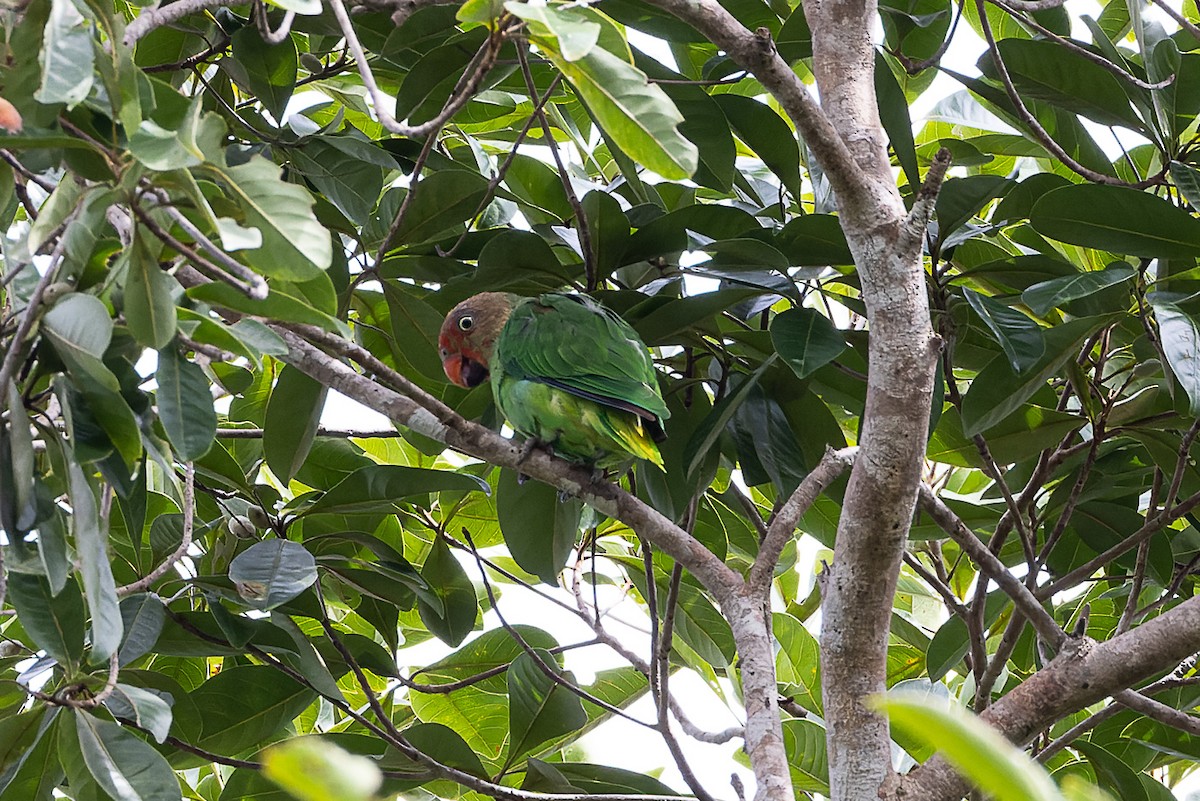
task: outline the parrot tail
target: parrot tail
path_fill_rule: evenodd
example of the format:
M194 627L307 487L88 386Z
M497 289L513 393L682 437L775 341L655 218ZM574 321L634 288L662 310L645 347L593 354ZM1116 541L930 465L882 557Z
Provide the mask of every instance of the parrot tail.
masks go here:
M665 472L665 469L660 451L649 433L641 418L633 415L606 415L609 419L609 428L614 438L623 450L636 458L649 461Z

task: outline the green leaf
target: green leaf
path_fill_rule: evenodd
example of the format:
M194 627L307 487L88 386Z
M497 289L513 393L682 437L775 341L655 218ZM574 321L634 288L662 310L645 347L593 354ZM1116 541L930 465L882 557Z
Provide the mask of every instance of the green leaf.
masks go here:
M190 288L187 292L189 298L238 312L279 321L311 324L333 332L346 333L344 325L330 315L316 309L309 300L297 288L295 284L276 281L270 284L269 296L262 300L253 300L236 288L222 282L214 282ZM242 320L235 326L241 334L244 326L253 321Z
M82 595L74 578L69 578L61 592L56 595L52 594L47 580L39 576L11 572L8 578L8 599L12 604L24 629L36 645L60 663L67 666L76 666L82 656L85 630L85 615Z
M265 42L255 26L247 26L236 31L231 38L233 57L244 70L250 89L277 121L281 121L296 84L298 64L297 47L290 35L277 45L270 45Z
M70 459L67 464L69 475L69 493L73 509L72 524L74 539L79 559L80 570L91 617L91 657L97 661L105 660L118 649L122 636L122 622L114 580L107 550L108 532L102 527L93 490L89 481L77 463Z
M780 683L788 687L787 692L801 706L818 715L822 715L820 652L819 643L800 621L788 614L776 613L772 615L772 629L781 649L776 655L777 674Z
M1019 373L1036 363L1045 351L1046 345L1041 327L1024 313L970 289L963 288L963 293L968 302L991 331L1005 352L1014 371Z
M508 684L510 741L508 763L512 763L544 742L583 727L587 722L588 718L578 697L546 675L530 653L524 653L512 663L507 673ZM574 682L573 675L560 671L554 656L544 648L532 650L545 666L568 682Z
M40 103L49 104L63 103L72 108L89 96L94 80L94 55L91 26L72 0L52 0L49 17L45 26L42 45L38 58L41 69L41 82L33 97Z
M418 183L415 195L395 235L393 242L398 245L413 245L428 241L449 230L460 226L474 214L488 188L488 181L476 172L459 169L443 169L435 172Z
M793 218L776 235L775 246L788 256L793 266L854 265L854 257L850 251L838 217L826 214L811 214Z
M756 99L733 94L715 94L713 99L721 109L738 138L748 146L779 179L781 183L794 198L800 192L800 153L794 132L784 119L768 105Z
M404 343L400 349L402 358L418 372L427 378L442 382L446 380L439 354L438 337L444 315L435 310L425 299L430 294L402 281L382 281L384 295L387 303L393 338L397 344Z
M834 360L846 347L845 341L829 319L815 309L793 308L776 315L772 320L770 328L771 338L777 353L789 365L799 378L804 379L821 367Z
M526 22L538 37L539 45L546 44L553 48L562 59L571 62L580 60L592 52L600 39L601 25L578 14L572 14L553 6L538 6L520 2L507 2L503 5L507 11Z
M332 264L332 245L329 232L319 223L312 211L313 198L303 187L280 180L280 167L260 156L255 156L234 167L223 168L208 162L202 168L214 175L228 190L229 196L242 210L245 225L259 229L263 239L262 247L243 251L250 265L267 276L292 281L304 281L315 277Z
M1200 416L1200 327L1195 319L1172 302L1176 297L1162 293L1151 293L1147 299L1153 309L1158 326L1160 342L1173 374L1188 397L1191 415Z
M528 763L533 772L529 773L522 789L539 790L561 793L564 786L576 788L580 792L588 794L657 795L676 795L674 791L656 778L622 768L579 762L557 762L552 764L531 758Z
M144 119L129 139L129 149L136 159L150 169L158 171L168 171L198 166L205 160L205 154L219 152L222 140L226 132L225 123L217 113L204 110L201 98L197 97L192 102L187 114L176 129L168 129L151 119Z
M1183 196L1193 208L1200 208L1200 171L1190 165L1172 160L1169 165L1169 171L1173 182Z
M259 611L272 609L294 598L314 583L317 577L316 565L312 554L299 543L280 539L271 539L256 543L236 556L229 564L229 578L236 584L240 597Z
M1015 83L1025 96L1036 98L1080 114L1104 125L1117 125L1136 131L1146 131L1146 126L1131 107L1125 87L1113 74L1096 63L1047 40L1005 38L999 44L999 52Z
M1061 797L1046 771L1021 750L1009 742L995 729L956 706L934 707L928 699L907 697L901 694L892 694L867 700L869 706L888 715L891 726L904 730L907 736L935 746L957 771L985 793L999 801L1061 801Z
M1085 297L1109 287L1126 281L1136 274L1135 268L1122 264L1117 264L1098 271L1082 273L1076 276L1069 276L1038 283L1025 290L1022 294L1022 300L1035 314L1042 316L1070 301Z
M467 473L390 465L371 465L356 470L328 491L309 508L308 514L322 513L342 515L381 511L391 508L391 504L413 497L441 491L480 491L490 494L490 487L486 481Z
M581 203L590 233L594 261L598 275L607 276L621 264L629 238L631 228L627 217L612 193L599 190L591 190L582 198Z
M520 567L528 572L538 576L547 584L557 585L557 577L564 567L577 538L583 504L575 499L560 500L557 490L539 481L529 480L522 483L514 471L502 469L497 487L496 512L499 524L510 553Z
M159 416L167 436L180 460L189 461L201 458L209 451L215 438L217 419L208 380L199 366L188 360L172 345L160 351L156 379L158 386L156 397Z
M285 482L290 481L307 458L318 429L328 388L289 364L281 370L267 405L264 424L263 449L267 465L276 476Z
M946 181L939 192L936 202L936 210L939 240L945 242L952 233L971 220L987 203L1011 189L1015 184L1002 176L986 175L975 175L962 178L951 178Z
M105 702L105 706L115 717L129 720L150 733L157 743L162 744L169 732L172 722L172 713L170 704L164 698L152 691L118 682L113 692Z
M813 721L805 720L788 720L783 722L784 741L791 777L794 786L797 790L829 794L829 781L827 757L826 732L824 728Z
M1039 233L1060 241L1115 253L1151 258L1172 258L1189 259L1200 255L1200 221L1184 210L1161 198L1136 189L1096 184L1066 186L1046 193L1033 206L1029 222Z
M378 201L383 188L384 172L380 167L366 162L320 140L314 140L292 152L293 163L315 187L352 222L358 225L365 225Z
M118 652L120 665L125 666L151 651L161 632L166 618L165 606L159 597L150 593L137 593L120 600L120 614L122 622L123 640Z
M73 711L79 747L88 771L100 787L115 801L180 801L182 797L178 781L171 767L157 751L116 724L79 710Z
M451 646L458 646L474 626L478 610L478 601L474 588L462 567L450 552L449 547L441 537L435 537L421 571L421 576L441 601L441 609L437 609L423 597L418 597L418 610L422 621L436 637Z
M177 323L176 309L173 297L175 290L179 288L178 282L162 269L139 229L139 233L135 236L130 250L129 267L125 275L124 292L124 312L128 326L138 342L148 348L159 349L167 345L174 337Z
M383 782L383 776L375 761L367 757L349 753L328 740L318 737L301 737L271 746L262 753L263 775L284 789L298 801L371 801Z
M1004 465L1016 463L1058 443L1070 432L1082 427L1086 422L1086 418L1030 404L1023 404L1012 413L988 429L987 444L997 463ZM930 439L926 456L931 461L962 467L972 467L982 469L984 465L975 442L964 436L959 411L950 405L943 413Z
M261 665L247 666L243 665L225 668L189 694L188 699L203 715L195 725L197 730L184 738L193 745L219 754L234 755L255 749L289 724L317 697L313 691L271 667Z
M64 777L58 745L58 730L60 726L60 714L58 709L51 709L43 715L33 741L22 755L11 776L5 771L6 784L0 790L0 801L52 801L56 789Z
M112 338L113 324L107 309L101 301L93 296L79 293L71 293L61 298L43 317L43 328L64 360L71 364L71 360L87 357L97 360L102 358Z
M963 399L962 414L963 434L970 437L988 430L1015 411L1039 390L1067 359L1075 356L1084 339L1101 326L1111 321L1111 316L1076 319L1047 330L1045 334L1045 350L1040 359L1019 375L1014 372L1006 356L997 356L972 380L970 388Z
M690 178L698 166L698 150L678 129L684 119L670 99L658 86L649 83L644 73L622 58L601 47L593 47L581 58L570 60L560 49L555 33L542 22L527 20L529 37L571 84L604 130L622 150L639 163L669 180ZM524 3L508 2L504 7L518 16L531 7ZM547 17L560 19L566 14L547 6Z

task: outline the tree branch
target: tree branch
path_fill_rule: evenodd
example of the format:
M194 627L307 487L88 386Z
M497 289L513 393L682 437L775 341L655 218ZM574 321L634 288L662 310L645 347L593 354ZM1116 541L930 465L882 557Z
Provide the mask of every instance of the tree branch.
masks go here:
M247 0L177 0L166 5L157 5L143 10L126 26L124 40L125 47L131 47L141 38L154 29L168 25L192 14L211 9L244 4Z
M189 461L185 465L185 476L183 494L183 514L181 542L174 552L147 575L129 584L116 588L117 597L122 597L146 590L156 581L164 575L181 559L186 555L191 545L193 536L195 507L194 498L194 463Z
M1057 658L999 700L980 716L1016 744L1026 744L1038 733L1064 716L1127 688L1156 673L1170 668L1195 652L1200 645L1200 597L1195 597L1129 632L1102 643L1085 638L1070 640ZM967 783L940 757L935 757L903 778L898 787L880 796L883 801L956 801L967 791Z
M721 602L739 592L743 580L700 542L652 508L610 482L595 479L590 470L535 449L522 461L522 448L490 430L466 420L352 343L342 341L347 352L353 352L385 381L406 384L404 396L334 360L288 328L274 327L289 346L287 362L311 377L406 426L455 449L498 466L513 469L576 496L604 514L624 522L681 563L701 581ZM338 338L325 334L327 342Z
M926 484L920 486L920 498L922 505L938 525L979 565L980 571L997 584L1013 601L1017 608L1033 625L1040 637L1052 646L1058 647L1067 636L1053 618L1043 607L1031 590L1008 570L999 559Z
M845 470L852 465L858 450L855 446L839 450L827 449L820 461L799 484L771 522L754 563L747 577L747 583L750 588L765 591L770 585L777 562L784 549L793 536L799 520L820 494Z

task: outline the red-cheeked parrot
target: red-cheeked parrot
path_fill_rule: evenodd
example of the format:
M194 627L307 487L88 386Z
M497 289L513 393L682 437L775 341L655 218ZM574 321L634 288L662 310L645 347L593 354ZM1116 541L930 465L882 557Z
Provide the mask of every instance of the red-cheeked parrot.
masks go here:
M662 468L662 459L656 443L669 412L659 390L650 354L634 330L624 320L589 297L580 295L544 294L534 299L487 291L461 302L447 315L439 335L440 354L447 377L458 386L474 387L491 378L495 404L516 432L551 446L558 455L573 461L592 464L601 469L627 469L635 459L647 460Z

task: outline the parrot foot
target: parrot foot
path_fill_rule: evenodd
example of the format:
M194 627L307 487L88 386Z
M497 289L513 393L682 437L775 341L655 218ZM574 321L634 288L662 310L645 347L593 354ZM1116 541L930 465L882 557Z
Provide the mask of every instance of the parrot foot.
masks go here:
M541 440L535 437L529 437L524 440L517 462L518 466L523 465L535 449L541 448L549 453L553 455L552 445ZM517 480L519 485L524 484L530 477L518 470Z

